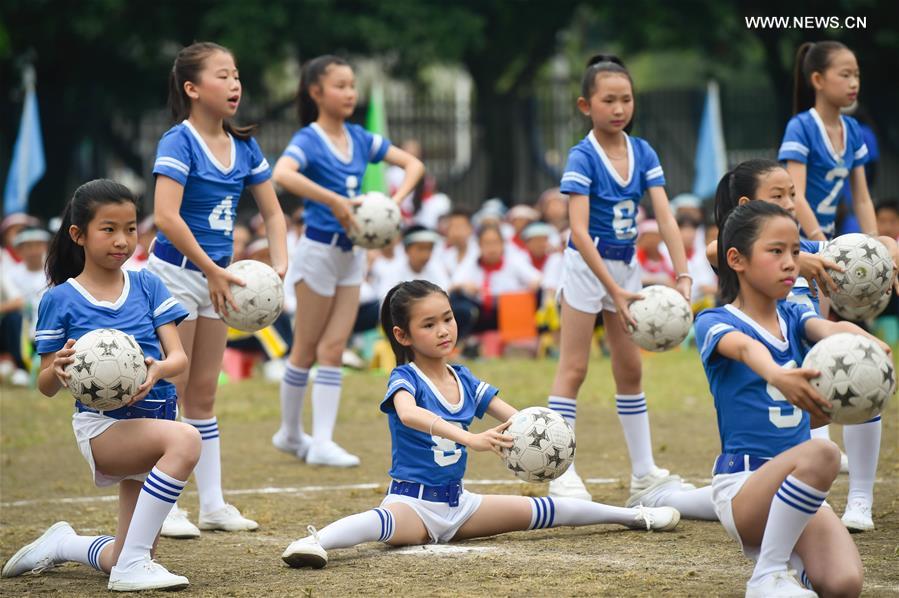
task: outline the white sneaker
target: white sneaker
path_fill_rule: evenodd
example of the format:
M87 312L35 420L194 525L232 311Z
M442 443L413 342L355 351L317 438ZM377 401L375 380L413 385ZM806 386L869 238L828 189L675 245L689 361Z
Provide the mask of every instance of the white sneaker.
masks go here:
M360 459L356 456L349 453L333 441L323 443L314 443L310 446L306 455L306 463L313 465L336 467L354 467L360 465Z
M767 575L757 582L747 582L745 598L816 598L818 594L811 590L804 588L794 576L793 572L784 570L775 572Z
M631 495L627 501L625 506L631 508L640 505L651 507L657 507L662 499L670 492L684 490L686 486L693 486L688 484L684 484L679 476L675 475L671 475L658 481L644 489Z
M199 519L199 529L204 530L237 531L250 531L258 529L258 523L250 519L243 517L237 508L227 503L223 508L208 514L201 512Z
M65 562L57 557L57 549L61 540L66 537L75 534L69 523L62 521L56 523L49 528L38 538L15 553L5 564L0 575L4 578L15 577L27 572L38 574L43 571Z
M144 559L136 562L125 568L114 566L109 575L108 590L126 592L148 590L179 590L185 588L189 585L189 581L186 577L170 573L165 567L147 557Z
M841 519L846 528L852 533L871 531L875 529L872 517L872 506L862 499L854 498L848 502L844 514Z
M648 488L667 478L672 477L669 470L653 466L653 469L648 473L640 477L631 474L630 489L631 494L635 494Z
M189 521L187 516L188 512L179 508L176 503L172 508L164 521L160 531L160 536L177 539L188 539L200 537L201 533L199 528Z
M303 567L322 568L327 564L328 560L327 552L322 547L319 542L316 529L312 526L308 526L309 536L298 540L290 544L281 556L282 560L290 566L297 568Z
M310 435L303 433L300 440L296 441L288 439L284 433L279 429L272 438L272 443L274 447L283 452L293 455L304 461L312 442L312 438Z
M366 361L353 351L349 349L344 349L342 356L342 364L343 366L359 370L365 369L366 365Z
M31 377L27 371L20 369L16 369L10 377L10 384L14 386L25 387L29 386L31 383Z
M668 531L674 529L677 525L680 519L680 512L672 507L660 507L656 508L646 507L642 506L635 507L638 512L634 519L628 526L634 529L644 529L647 531Z
M572 498L591 501L592 497L584 483L575 470L571 465L560 477L550 482L549 487L549 496L560 498Z
M840 473L844 473L849 474L849 464L848 457L845 452L841 451L840 464Z

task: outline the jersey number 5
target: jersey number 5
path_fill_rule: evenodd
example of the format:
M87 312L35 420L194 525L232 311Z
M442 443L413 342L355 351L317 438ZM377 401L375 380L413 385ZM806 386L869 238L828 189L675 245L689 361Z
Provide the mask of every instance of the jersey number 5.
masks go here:
M797 407L793 406L793 410L791 414L785 415L781 407L769 407L769 420L778 428L791 428L799 425L802 418L802 411ZM785 396L776 388L772 385L768 384L766 390L770 397L775 401L779 401L788 402ZM797 367L797 363L792 360L782 366L785 369L792 369Z
M230 235L233 229L232 208L232 196L227 196L218 204L212 210L208 218L209 224L211 229L224 231L225 235Z
M462 449L453 441L439 436L431 435L432 441L436 444L433 448L435 463L442 467L452 465L458 462L462 454ZM461 428L463 427L457 422L448 422Z

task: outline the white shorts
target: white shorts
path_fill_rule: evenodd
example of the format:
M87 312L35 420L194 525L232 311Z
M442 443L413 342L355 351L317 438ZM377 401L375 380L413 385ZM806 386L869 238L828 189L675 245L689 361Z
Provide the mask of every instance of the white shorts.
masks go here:
M563 271L561 281L557 295L564 298L568 305L579 311L595 314L603 310L617 312L612 298L577 250L568 246L563 253ZM606 267L613 278L625 291L636 293L642 289L640 271L636 257L629 264L619 260L603 259Z
M337 286L360 286L364 278L365 252L356 246L348 252L336 246L312 240L304 235L297 243L290 258L289 268L285 279L291 288L302 280L317 294L328 297L334 296Z
M77 412L73 415L72 424L78 446L89 466L96 486L103 487L114 485L125 479L137 480L143 482L146 478L148 472L140 474L119 477L106 475L98 471L92 453L90 440L100 435L112 426L121 421L117 419L108 417L98 413L86 412Z
M385 507L391 504L400 503L409 505L421 519L427 530L432 543L447 543L453 538L459 529L477 510L481 506L482 496L463 489L458 506L452 507L447 503L432 502L412 497L395 494L389 494L385 497L380 506Z
M219 315L215 312L209 293L208 282L201 272L188 269L168 263L151 253L148 262L147 269L157 275L163 282L172 295L188 312L187 320L193 320L200 316L219 320Z
M744 546L734 521L732 510L732 501L753 472L749 470L730 474L719 474L714 476L712 482L712 500L717 517L724 527L728 535L738 542L743 552L748 558L756 560L759 553L758 547L748 547Z

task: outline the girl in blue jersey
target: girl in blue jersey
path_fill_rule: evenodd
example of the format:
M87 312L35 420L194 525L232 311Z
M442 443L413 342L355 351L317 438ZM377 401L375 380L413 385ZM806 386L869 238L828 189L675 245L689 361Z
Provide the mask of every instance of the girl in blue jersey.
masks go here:
M416 187L424 172L423 164L412 155L390 144L389 140L346 121L354 112L357 98L353 71L345 60L327 54L304 64L299 85L298 106L302 128L294 135L275 167L274 178L287 191L304 199L305 232L292 253L287 282L295 288L297 309L294 339L280 393L282 425L272 439L274 446L314 465L344 467L357 466L360 460L332 441L342 386L342 355L352 331L359 304L359 291L363 277L365 254L348 239L346 231L355 226L351 210L368 164L384 160L405 170L405 178L392 197L399 203ZM317 363L318 368L311 395L313 435L305 435L302 425L302 410L310 368Z
M719 291L725 306L705 311L696 318L696 336L718 415L722 452L715 464L711 492L716 514L730 535L740 543L746 555L758 560L746 590L746 596L815 596L814 592L803 589L787 568L794 551L804 564L804 579L823 595L858 595L862 584L862 568L858 552L846 529L824 501L840 468L840 449L829 440L810 438L810 426L828 422L820 407L828 405L808 383L818 372L801 368L804 342L811 343L838 332L866 333L851 323L826 321L805 305L783 301L795 283L800 248L798 227L788 212L770 202L754 201L733 209L718 237Z
M655 151L645 140L628 135L634 111L634 94L631 76L617 56L599 55L589 60L582 84L582 96L576 101L581 112L591 120L592 128L587 137L571 149L561 184L561 192L568 194L571 238L564 254L564 271L559 291L561 306L560 360L547 405L575 426L577 394L585 378L596 315L601 311L611 352L612 370L616 386L616 404L632 466L631 489L634 493L670 476L669 472L654 465L646 399L643 392L640 351L627 332L633 323L628 308L641 288L640 270L635 255L637 208L644 194L648 192L654 213L677 273L676 288L689 302L691 285L684 248L676 222L668 206L663 171ZM550 495L590 499L590 495L573 467L550 485Z
M877 230L873 206L868 190L864 169L869 156L858 122L850 116L842 115L840 110L856 102L859 89L859 68L855 55L842 43L833 41L803 43L797 52L794 79L794 115L788 124L778 154L778 160L784 161L796 187L796 213L806 239L825 240L834 237L837 207L843 199L846 183L850 185L854 211L863 232L876 236Z
M457 341L457 326L446 292L430 282L419 280L397 284L385 297L381 313L382 325L399 364L392 372L380 410L387 414L392 441L392 463L388 493L378 508L344 518L318 531L310 526L311 535L291 543L281 558L293 567L323 567L328 561L327 551L377 540L395 546L448 542L524 530L609 523L650 530L674 529L680 517L675 509L622 508L569 498L478 495L463 488L468 449L499 452L502 448L511 446L511 438L503 434L516 410L498 397L498 388L476 378L466 367L447 363ZM504 423L475 435L467 430L475 417L481 418L487 414Z
M109 411L95 411L76 401L73 425L78 445L89 465L97 487L119 484L119 518L116 536L78 536L67 522L57 522L35 541L17 552L3 567L2 577L12 577L33 570L38 572L68 561L80 562L109 574L108 589L118 591L183 588L189 584L187 578L172 574L152 559L156 540L164 518L180 494L200 455L200 436L194 427L175 421L176 397L174 385L166 380L183 372L188 363L175 326L188 314L153 273L146 271L122 271L122 266L134 251L137 241L137 213L135 199L127 187L109 180L94 180L79 187L63 212L62 223L48 251L46 270L51 286L40 302L35 339L42 363L37 386L45 396L53 396L69 382L65 367L73 363L74 341L95 328L114 328L133 336L146 356L147 379L127 406Z
M147 268L158 275L189 313L179 332L191 366L174 381L180 392L183 421L196 427L203 440L201 457L195 471L200 506L199 529L234 531L257 529L258 525L224 501L221 485L220 435L214 411L215 392L226 342L227 326L218 315L235 307L229 284L245 284L225 270L231 261L237 204L245 187L251 192L265 221L272 266L282 277L286 270L286 224L270 180L271 169L252 135L253 127L237 127L228 120L235 115L241 96L241 84L232 52L214 43L196 43L179 51L169 77L169 105L176 124L161 137L153 170L156 176L155 219L159 230ZM176 504L163 529L163 536L186 538L201 534Z

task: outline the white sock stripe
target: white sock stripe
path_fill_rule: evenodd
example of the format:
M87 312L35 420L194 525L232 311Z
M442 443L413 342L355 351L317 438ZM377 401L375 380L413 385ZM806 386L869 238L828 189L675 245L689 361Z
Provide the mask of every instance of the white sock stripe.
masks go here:
M796 510L813 516L821 505L808 505L798 501L790 495L784 493L784 487L782 486L777 492L775 496L788 506Z
M181 481L174 478L154 467L148 475L158 481L166 487L168 487L173 491L181 492L186 485L187 481Z
M164 486L155 479L148 476L144 483L142 490L154 497L160 500L174 504L180 496L181 492L180 490L174 491Z
M561 405L565 405L574 407L577 403L576 399L560 397L552 396L548 400L548 405L552 405L554 404Z
M88 550L87 558L91 566L99 571L102 570L99 561L99 557L103 550L109 543L114 541L115 538L111 536L98 536L91 544Z
M646 405L647 402L644 396L639 398L629 399L620 398L616 398L616 405L621 406Z
M532 497L532 521L529 529L542 529L550 526L554 516L555 507L551 500L547 497Z
M309 370L304 368L295 368L288 364L285 371L283 382L292 386L305 386L308 382Z
M806 497L813 500L818 500L821 502L827 498L829 492L819 490L789 474L785 479L784 483L799 492Z
M387 520L387 533L382 541L385 542L389 541L392 537L394 533L394 518L391 512L385 509L385 512Z
M615 397L616 401L623 400L627 401L628 400L645 399L645 393L642 392L637 394L616 394Z

